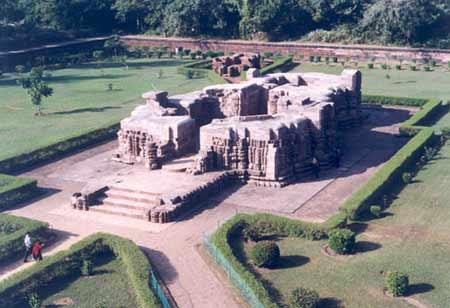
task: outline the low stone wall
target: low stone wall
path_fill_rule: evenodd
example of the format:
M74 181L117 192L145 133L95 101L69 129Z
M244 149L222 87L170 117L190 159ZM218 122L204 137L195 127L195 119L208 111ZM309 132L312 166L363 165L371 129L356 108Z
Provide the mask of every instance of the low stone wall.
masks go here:
M205 40L185 38L168 38L152 36L139 35L141 36L124 36L120 39L129 46L142 46L155 47L166 46L172 49L180 47L196 50L208 50L230 52L264 52L268 51L272 52L289 53L295 55L310 56L308 55L347 57L354 59L367 60L375 59L388 60L421 60L429 58L444 62L450 61L450 50L444 49L417 48L399 47L389 47L365 45L349 45L318 43L275 42L242 41L240 40Z

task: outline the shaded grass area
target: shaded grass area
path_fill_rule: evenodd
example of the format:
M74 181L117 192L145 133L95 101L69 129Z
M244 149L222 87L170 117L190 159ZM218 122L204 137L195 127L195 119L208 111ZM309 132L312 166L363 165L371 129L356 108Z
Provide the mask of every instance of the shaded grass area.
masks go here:
M126 271L119 258L111 257L104 257L98 261L94 268L92 276L74 276L52 282L40 295L43 300L43 307L72 307L89 308L98 307L102 304L106 307L115 307L132 308L137 307L135 296L126 274Z
M283 258L290 260L304 260L300 262L289 262L269 270L258 270L259 275L282 294L281 301L285 300L293 288L302 286L315 289L323 299L321 307L338 307L342 304L346 307L412 307L402 299L389 298L383 295L384 273L391 270L398 270L409 274L411 286L409 294L422 303L430 307L447 307L450 302L450 292L448 288L450 284L450 264L448 260L450 253L450 195L446 193L450 184L450 144L446 144L435 158L420 171L412 183L407 186L394 198L393 202L381 219L372 220L355 223L351 227L358 231L356 254L345 258L333 258L320 253L326 241L310 241L298 238L282 238L278 240ZM241 248L235 244L234 248L240 256L248 257L248 246Z
M43 105L43 110L46 115L42 117L34 117L35 111L28 98L24 89L16 84L17 74L5 74L0 81L0 148L0 160L39 148L77 134L85 132L117 122L128 115L135 106L143 103L142 93L152 90L165 90L172 94L184 93L201 88L211 83L209 79L205 78L188 79L176 72L176 67L186 62L172 59L148 60L140 60L129 61L127 70L123 65L112 63L103 63L99 65L91 63L71 68L52 71L49 80L50 86L54 88L54 95L45 101ZM107 89L111 82L112 90Z
M406 69L398 70L394 69L384 70L379 68L373 69L368 69L365 63L360 63L358 67L349 64L344 67L340 64L311 63L305 62L293 69L292 72L319 72L340 74L344 68L359 69L362 73L362 90L363 94L374 95L381 95L407 97L432 98L436 98L446 100L450 100L450 72L442 70L441 68L431 72L419 71L411 71ZM385 77L389 74L389 78Z

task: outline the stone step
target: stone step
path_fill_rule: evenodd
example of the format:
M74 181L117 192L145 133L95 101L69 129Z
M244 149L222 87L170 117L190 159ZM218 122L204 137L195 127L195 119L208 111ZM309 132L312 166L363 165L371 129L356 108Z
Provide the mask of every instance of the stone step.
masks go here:
M146 194L139 192L123 191L121 190L111 189L105 192L105 193L108 198L115 199L126 200L134 202L144 203L150 205L160 205L161 203L161 199L156 195L152 195Z
M102 205L92 206L89 209L89 211L99 212L102 213L114 215L118 216L122 216L139 219L148 220L148 218L144 211L140 210L126 208L109 205L103 204Z
M158 202L158 204L154 202L145 202L115 197L106 197L101 201L103 205L114 206L118 208L122 208L126 209L135 210L147 211L153 208L158 205L160 204Z
M157 197L161 196L161 193L157 193L146 191L139 190L128 188L117 186L110 186L110 187L109 191L113 191L111 190L123 192L136 193L149 196Z

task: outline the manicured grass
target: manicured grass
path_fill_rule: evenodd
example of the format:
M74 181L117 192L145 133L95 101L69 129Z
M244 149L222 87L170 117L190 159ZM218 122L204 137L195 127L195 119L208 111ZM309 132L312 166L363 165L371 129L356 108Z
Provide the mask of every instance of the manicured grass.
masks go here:
M34 116L35 108L30 103L25 91L16 83L17 75L6 74L0 81L0 147L0 160L48 145L79 133L102 127L110 123L114 123L127 116L136 105L144 102L140 95L145 92L156 89L165 90L172 94L184 93L206 86L211 83L208 78L188 79L182 75L176 73L176 67L186 62L180 60L172 59L150 60L142 59L129 61L129 70L117 64L105 63L98 68L96 64L87 64L74 68L51 71L52 76L49 80L50 86L54 88L54 95L44 102L43 111L47 114L42 117ZM108 91L108 83L113 83L113 91Z
M450 292L448 288L450 284L450 265L449 261L450 251L450 195L446 192L450 184L450 143L442 148L439 155L421 170L416 177L414 182L405 187L387 211L385 218L358 223L358 229L364 230L357 238L359 251L355 256L339 259L326 256L320 252L326 241L312 241L296 238L282 238L279 243L284 261L281 268L260 271L263 277L268 280L286 297L293 288L301 286L315 289L330 307L332 302L340 301L347 307L410 307L404 300L389 298L383 295L384 279L383 272L394 270L402 271L409 274L413 297L429 307L448 307L450 300Z
M450 100L450 72L439 68L432 72L416 71L412 71L405 69L400 71L395 69L384 70L380 68L370 69L366 67L362 67L363 63L360 63L358 69L361 70L363 78L362 87L363 94L426 98L437 98L445 100ZM340 74L344 67L340 64L311 63L305 62L293 69L292 71L305 72L322 72L327 73ZM355 66L348 64L345 68L355 69ZM391 78L385 78L387 74Z
M105 304L101 307L121 307L132 308L137 307L135 297L127 277L125 268L119 259L113 258L94 268L93 276L81 276L74 279L68 279L56 281L50 284L45 293L47 296L43 301L44 307L53 307L59 303L64 302L73 303L63 307L68 307L91 308L96 307L100 304Z

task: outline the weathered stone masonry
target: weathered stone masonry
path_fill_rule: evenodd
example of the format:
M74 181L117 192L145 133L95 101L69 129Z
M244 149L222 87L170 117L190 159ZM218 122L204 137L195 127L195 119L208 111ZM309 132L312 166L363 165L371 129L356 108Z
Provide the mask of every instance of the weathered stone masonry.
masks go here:
M166 160L190 153L199 152L190 172L196 174L216 170L233 170L242 177L261 185L282 186L307 174L314 157L324 168L335 160L338 145L336 139L337 129L358 123L360 118L361 88L361 75L359 71L346 70L340 75L330 75L315 73L296 73L274 74L258 78L252 78L245 83L210 86L199 91L167 98L167 92L148 92L143 95L147 103L136 108L129 117L121 121L121 129L118 135L119 147L114 159L127 163L143 163L149 170L159 168Z

